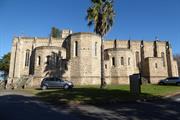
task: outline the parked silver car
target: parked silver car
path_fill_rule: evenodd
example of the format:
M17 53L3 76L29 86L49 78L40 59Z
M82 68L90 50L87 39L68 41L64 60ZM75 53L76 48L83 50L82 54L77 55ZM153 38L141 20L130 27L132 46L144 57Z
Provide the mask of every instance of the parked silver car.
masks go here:
M55 77L51 77L53 78L44 78L41 83L41 89L46 90L44 89L51 88L61 88L68 89L73 88L73 83L69 81L60 79Z
M163 80L160 80L159 83L161 85L168 85L166 84L172 85L176 85L180 86L180 77L169 77Z

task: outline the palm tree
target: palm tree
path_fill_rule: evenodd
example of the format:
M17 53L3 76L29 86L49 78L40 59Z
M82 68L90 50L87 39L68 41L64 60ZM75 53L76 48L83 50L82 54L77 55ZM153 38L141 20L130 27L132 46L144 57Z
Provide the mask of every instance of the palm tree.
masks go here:
M101 84L100 88L104 88L105 86L104 69L104 51L103 38L105 34L109 31L113 24L114 20L115 13L113 7L113 0L91 0L92 5L87 9L87 14L86 18L88 21L88 26L90 26L94 25L94 32L99 35L100 35L101 39Z

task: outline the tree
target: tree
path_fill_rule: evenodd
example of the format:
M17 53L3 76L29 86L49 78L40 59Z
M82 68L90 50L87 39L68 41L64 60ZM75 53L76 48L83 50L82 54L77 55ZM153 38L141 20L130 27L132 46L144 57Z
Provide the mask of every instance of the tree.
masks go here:
M58 28L54 27L52 27L51 32L51 37L56 38L60 38L60 30Z
M10 52L6 54L0 59L0 72L2 72L2 78L3 76L5 80L6 79L9 73L10 59L10 54L11 56Z
M179 75L180 75L180 54L176 54L175 56L174 54L174 58L177 62Z
M113 5L113 0L91 0L92 5L87 9L87 14L86 18L88 21L88 26L90 26L94 25L94 32L99 35L100 35L101 39L101 84L100 88L104 88L105 86L104 69L104 51L103 38L105 34L109 31L112 26L114 22L115 10L114 12Z

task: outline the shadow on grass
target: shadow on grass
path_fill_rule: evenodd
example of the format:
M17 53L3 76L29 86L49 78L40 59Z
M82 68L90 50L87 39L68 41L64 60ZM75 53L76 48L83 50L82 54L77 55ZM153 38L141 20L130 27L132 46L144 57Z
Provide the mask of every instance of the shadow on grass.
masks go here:
M160 97L147 94L143 93L138 96L134 95L132 95L129 91L125 90L112 89L108 89L90 88L73 88L75 89L68 90L64 90L60 89L56 90L51 90L41 91L36 94L36 96L40 97L40 99L42 99L48 102L50 102L54 104L80 104L93 104L100 105L112 103L112 104L122 102L130 102L135 101L141 99L139 100L149 99L147 100L154 99L160 99Z
M179 106L180 108L180 103L174 101L170 99L164 99L160 96L155 96L151 94L143 93L138 96L132 95L128 90L110 89L88 88L75 88L73 89L68 91L60 90L52 90L42 91L36 94L41 99L42 99L55 105L56 106L60 106L65 105L69 107L70 105L71 109L71 113L74 114L78 114L82 119L91 120L120 120L124 119L129 120L135 120L133 119L144 120L179 120L180 118L180 111ZM73 109L72 106L76 106Z
M76 88L68 91L60 90L54 90L38 91L37 96L24 96L24 94L20 95L0 95L0 104L1 108L0 111L0 115L3 120L12 120L10 119L18 120L22 120L26 119L27 120L40 119L47 120L51 119L55 120L59 119L64 120L119 120L136 120L134 119L141 120L180 120L180 103L172 100L166 100L146 102L142 101L143 102L131 102L123 103L119 101L124 101L131 98L136 99L148 97L155 97L148 94L143 94L138 97L137 96L133 96L126 90L121 90L103 89L103 90L96 88ZM96 103L96 104L100 102L107 103L111 101L111 99L115 99L121 103L119 104L101 104L100 106L96 105L77 105L73 107L68 104L65 108L60 105L68 103L71 101L75 101L77 100L82 101L85 103ZM57 110L53 108L50 104L42 103L37 101L37 97L42 99L46 99L48 101L52 101L56 104L60 104ZM7 93L9 94L9 90ZM18 94L20 94L17 90Z

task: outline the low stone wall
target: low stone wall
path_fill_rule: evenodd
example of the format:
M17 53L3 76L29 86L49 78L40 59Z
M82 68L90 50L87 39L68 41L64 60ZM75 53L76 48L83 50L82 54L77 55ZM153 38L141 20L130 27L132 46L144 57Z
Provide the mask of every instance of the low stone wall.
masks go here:
M91 77L85 76L87 77L83 76L85 77L71 77L70 81L71 81L76 85L98 85L102 82L101 81L100 77L93 76L95 77L89 76Z
M158 84L159 81L168 77L164 76L158 76L160 77L157 76L155 77L150 77L149 79L151 84Z
M122 85L127 84L129 84L129 77L127 76L120 76L122 77L118 76L106 76L105 79L106 83L109 84L121 85L122 83Z

